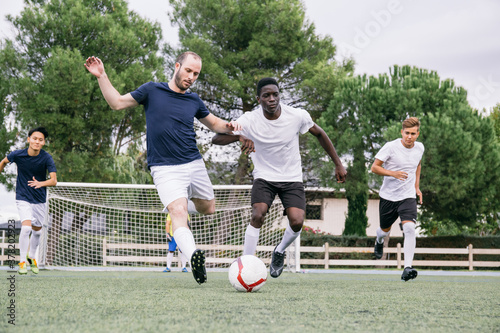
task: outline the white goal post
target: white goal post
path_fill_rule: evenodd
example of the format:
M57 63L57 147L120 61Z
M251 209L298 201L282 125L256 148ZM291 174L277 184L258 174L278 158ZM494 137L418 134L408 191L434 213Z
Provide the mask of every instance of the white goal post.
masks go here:
M109 184L97 183L69 183L59 182L57 186L48 188L47 201L47 211L38 256L40 266L46 268L70 267L77 268L108 267L112 269L131 268L159 268L165 266L168 248L165 226L166 215L154 185ZM216 202L216 212L212 215L191 214L191 227L197 247L205 250L207 268L228 268L235 258L242 254L245 230L251 218L251 185L231 185L227 186L214 186ZM283 206L277 197L266 216L266 221L261 229L257 256L266 263L270 262L271 252L280 241L288 221L283 215ZM296 245L301 244L299 239L287 251L288 270L295 271L300 269L298 262L300 256Z

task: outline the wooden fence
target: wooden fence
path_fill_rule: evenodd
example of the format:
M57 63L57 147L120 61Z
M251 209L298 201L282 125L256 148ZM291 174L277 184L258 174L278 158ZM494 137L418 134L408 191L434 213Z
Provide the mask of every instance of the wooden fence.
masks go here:
M332 266L389 266L401 268L403 264L402 257L402 248L399 242L395 248L385 247L384 254L395 254L397 259L391 260L357 259L330 259L331 253L373 253L373 247L332 247L327 242L321 247L310 247L308 246L300 247L300 253L324 253L324 259L304 259L300 258L296 263L296 270L300 270L300 265L308 265L321 266L327 270ZM474 261L474 255L500 255L500 249L474 249L471 244L466 248L416 248L415 254L438 254L443 255L458 254L467 255L467 260L413 260L413 266L450 267L467 267L472 270L476 267L500 267L500 261ZM136 256L116 256L108 254L108 250L129 249L164 250L168 249L168 244L129 244L107 243L105 239L103 242L103 266L107 266L108 262L136 262L163 263L167 258ZM243 251L243 246L239 245L197 245L199 249L222 251L226 250L237 251ZM230 263L234 261L234 258L220 258L206 257L206 263ZM256 251L266 251L270 252L274 250L274 246L258 246ZM264 262L268 264L271 259L263 259Z
M299 270L301 265L309 265L322 267L326 269L336 266L385 266L402 268L403 264L402 256L403 252L400 242L396 247L384 247L384 254L395 254L395 259L389 260L359 259L330 259L331 255L337 253L373 253L373 247L331 247L327 242L321 247L301 246L299 253L323 253L323 259L309 259L299 258L296 262L296 270ZM467 267L472 270L476 267L488 267L495 268L500 267L500 261L480 261L474 260L474 255L500 255L500 249L474 249L471 243L467 248L416 248L415 254L460 255L467 255L467 260L413 260L413 266L438 267ZM102 247L103 267L112 262L166 263L166 257L128 256L119 256L108 254L109 250L139 249L152 250L168 250L168 244L152 244L108 243L104 238ZM201 250L230 251L243 251L243 246L239 245L197 245ZM0 244L0 266L8 260L7 251L9 245L3 231ZM205 262L217 264L231 264L235 258L219 258L207 257ZM269 252L274 251L274 246L258 246L256 251ZM262 259L266 264L270 264L270 259ZM19 256L15 255L15 260L19 260Z

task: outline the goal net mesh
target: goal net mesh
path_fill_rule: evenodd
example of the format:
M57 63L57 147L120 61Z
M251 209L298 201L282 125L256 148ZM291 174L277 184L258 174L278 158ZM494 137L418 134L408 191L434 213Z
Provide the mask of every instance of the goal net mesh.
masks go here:
M41 266L46 268L65 267L165 267L168 251L167 235L165 229L166 215L154 185L85 184L81 183L60 183L56 186L48 189L48 207L38 257ZM207 268L224 268L229 266L236 257L242 255L245 230L251 219L251 186L214 186L216 202L216 211L213 215L191 214L191 227L197 247L205 250L206 256ZM281 239L288 220L283 215L283 206L277 197L266 216L266 221L261 229L259 243L256 255L266 263L270 262L271 252ZM288 251L290 258L294 257L293 248ZM289 268L293 268L295 263L289 263Z

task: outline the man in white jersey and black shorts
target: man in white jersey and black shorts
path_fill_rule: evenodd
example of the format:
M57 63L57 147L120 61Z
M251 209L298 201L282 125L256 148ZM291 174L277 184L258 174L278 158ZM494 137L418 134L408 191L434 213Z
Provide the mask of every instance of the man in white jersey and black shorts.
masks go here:
M207 214L213 214L215 210L215 199L212 185L203 160L196 143L196 134L194 130L194 117L213 131L222 133L241 129L236 122L226 122L210 113L197 94L188 90L198 77L202 67L201 57L195 53L187 51L177 57L173 76L169 82L147 82L132 92L122 95L114 88L106 74L102 61L96 57L89 57L84 65L90 73L97 77L99 85L105 99L113 110L120 110L144 104L146 119L147 161L160 198L172 221L173 231L178 247L191 261L192 274L199 285L207 281L204 251L196 248L193 235L188 225L188 212Z
M421 142L416 142L419 135L420 121L415 117L411 117L402 122L402 138L391 141L385 144L376 155L371 171L378 175L385 176L379 193L380 197L379 213L380 217L380 226L377 231L374 254L378 260L383 256L383 245L384 239L390 232L391 226L399 217L403 226L404 240L404 269L401 279L407 281L417 277L417 272L412 266L416 243L415 231L417 215L417 198L422 205L422 193L419 188L421 169L421 160L425 149Z
M264 222L265 217L276 195L280 197L289 221L281 242L276 247L273 252L270 268L270 275L276 279L282 273L284 265L285 250L300 234L304 222L306 202L302 176L302 170L299 146L299 135L308 132L315 136L336 165L335 176L338 182L345 182L346 172L331 141L326 134L311 118L308 112L302 109L294 108L280 103L279 88L277 81L272 78L263 78L257 84L257 99L260 105L256 110L245 113L236 121L242 126L242 130L233 134L217 134L211 141L216 144L223 145L238 141L242 143L241 150L250 153L254 166L253 174L254 180L252 190L252 219L246 230L243 255L255 255L260 233L260 229Z

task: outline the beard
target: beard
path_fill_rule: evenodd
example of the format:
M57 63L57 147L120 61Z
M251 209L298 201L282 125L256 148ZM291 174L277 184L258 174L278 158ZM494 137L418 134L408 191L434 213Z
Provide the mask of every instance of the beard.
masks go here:
M174 79L176 85L181 91L185 91L191 86L189 85L188 87L184 87L183 82L178 71L178 73L175 74Z

